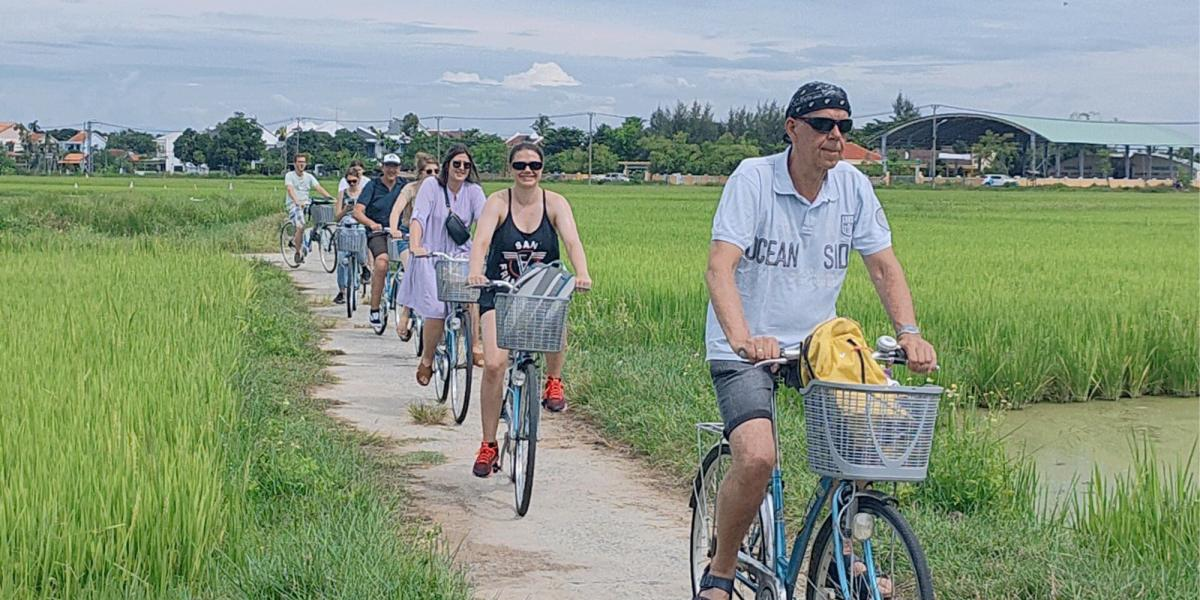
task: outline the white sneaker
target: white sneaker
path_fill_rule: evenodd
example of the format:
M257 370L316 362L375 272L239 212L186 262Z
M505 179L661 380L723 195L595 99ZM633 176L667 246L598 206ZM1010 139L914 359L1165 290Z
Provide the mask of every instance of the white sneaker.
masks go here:
M380 317L380 312L376 310L371 310L369 316L369 323L374 326L380 326L382 323Z

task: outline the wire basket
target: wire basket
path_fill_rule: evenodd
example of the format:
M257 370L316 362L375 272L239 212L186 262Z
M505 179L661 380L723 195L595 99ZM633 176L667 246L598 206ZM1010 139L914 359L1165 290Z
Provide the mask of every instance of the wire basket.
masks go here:
M498 293L495 298L497 341L499 347L509 350L516 351L550 353L563 351L566 343L566 323L570 299L566 298Z
M408 240L398 239L389 237L388 244L388 256L390 262L401 262L401 253L408 250Z
M475 303L479 301L480 289L467 286L469 263L466 259L439 259L435 264L437 287L437 297L441 302Z
M815 381L803 391L807 439L807 452L809 468L816 473L840 479L883 481L920 481L926 478L934 430L942 388L935 386L911 387L845 384Z
M355 253L361 262L366 263L367 249L367 233L364 229L356 227L339 227L337 234L337 246L338 250L344 252Z
M314 204L311 205L311 213L313 221L317 225L322 225L334 222L335 211L333 205L327 204Z

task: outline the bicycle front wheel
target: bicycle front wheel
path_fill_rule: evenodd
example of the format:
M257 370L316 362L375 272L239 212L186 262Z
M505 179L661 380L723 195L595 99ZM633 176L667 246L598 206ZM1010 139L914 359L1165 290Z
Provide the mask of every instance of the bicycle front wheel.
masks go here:
M452 403L451 407L454 419L457 424L462 424L467 416L469 406L473 372L473 365L470 334L471 330L470 316L469 312L464 311L461 317L461 327L456 338L457 347L456 352L456 360L453 366Z
M444 403L450 396L450 390L453 380L453 372L454 364L457 359L455 355L457 349L456 345L455 333L447 328L440 344L435 352L434 363L435 372L437 379L437 402Z
M299 267L299 262L295 260L295 254L297 250L294 246L294 237L296 233L296 227L290 220L286 220L280 227L279 236L280 252L285 264L294 269Z
M335 244L335 237L334 232L331 226L326 225L319 228L318 235L317 251L319 255L321 264L327 273L333 273L337 265L337 254Z
M541 386L539 371L535 363L529 362L520 369L525 378L520 390L521 415L516 432L514 452L514 472L513 476L516 512L520 517L527 513L532 496L538 429L541 407Z
M883 499L872 496L857 496L857 514L842 518L841 534L842 554L836 558L832 516L826 519L816 536L810 557L806 598L810 600L874 598L877 590L879 598L933 600L934 596L931 576L925 555L911 527L895 507ZM866 540L854 540L849 527L855 519L874 523ZM847 590L842 588L837 561L841 561Z
M719 488L732 464L730 445L723 442L712 447L702 460L694 482L691 502L692 514L690 545L690 555L693 595L699 594L699 584L705 570L716 552L717 540L717 520L716 507ZM768 531L764 527L763 512L759 509L739 549L764 564L770 566L768 547L769 542ZM759 580L758 574L745 568L739 560L735 577L734 597L751 599L756 597Z
M357 276L353 275L348 278L348 287L346 292L345 301L347 317L352 318L354 310L356 309L358 296L357 295ZM348 273L355 273L358 268L358 262L353 253L348 256L346 267Z

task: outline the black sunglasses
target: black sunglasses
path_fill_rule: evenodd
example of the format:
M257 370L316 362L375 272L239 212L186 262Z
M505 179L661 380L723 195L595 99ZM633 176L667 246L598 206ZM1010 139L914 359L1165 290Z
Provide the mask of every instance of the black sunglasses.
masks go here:
M799 117L798 120L805 122L816 131L825 134L830 133L835 125L842 134L850 132L853 128L853 119L847 119L838 120L822 117Z
M513 170L519 172L523 171L528 168L533 171L540 171L543 167L543 163L540 161L518 161L511 164Z
M469 161L464 161L454 160L451 164L454 168L459 169L470 169L473 164Z
M347 182L350 185L355 185L360 181L357 179L348 179Z
M440 171L439 170L438 168L425 168L424 173L428 175L436 174Z

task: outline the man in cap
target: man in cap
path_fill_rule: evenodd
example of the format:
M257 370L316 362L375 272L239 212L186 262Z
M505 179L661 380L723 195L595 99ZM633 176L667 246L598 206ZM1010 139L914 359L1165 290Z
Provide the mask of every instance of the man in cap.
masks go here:
M389 153L382 159L382 176L369 181L363 190L354 209L354 218L368 229L368 247L372 256L372 281L369 320L372 326L378 327L381 323L379 309L389 263L388 252L388 235L384 228L389 219L394 204L398 197L405 182L400 178L401 160L396 154Z
M788 148L779 154L744 160L727 181L714 219L706 279L711 300L706 323L706 348L717 401L731 449L732 465L717 493L717 549L701 582L698 598L720 600L731 597L738 549L760 505L776 461L771 415L775 379L767 369L754 367L753 362L780 357L782 347L794 347L803 341L817 325L835 316L835 306L853 250L860 254L914 372L928 372L937 364L933 347L921 337L905 275L894 253L887 219L867 177L841 158L846 135L852 126L850 102L841 87L822 82L809 82L798 88L787 108L785 126Z

